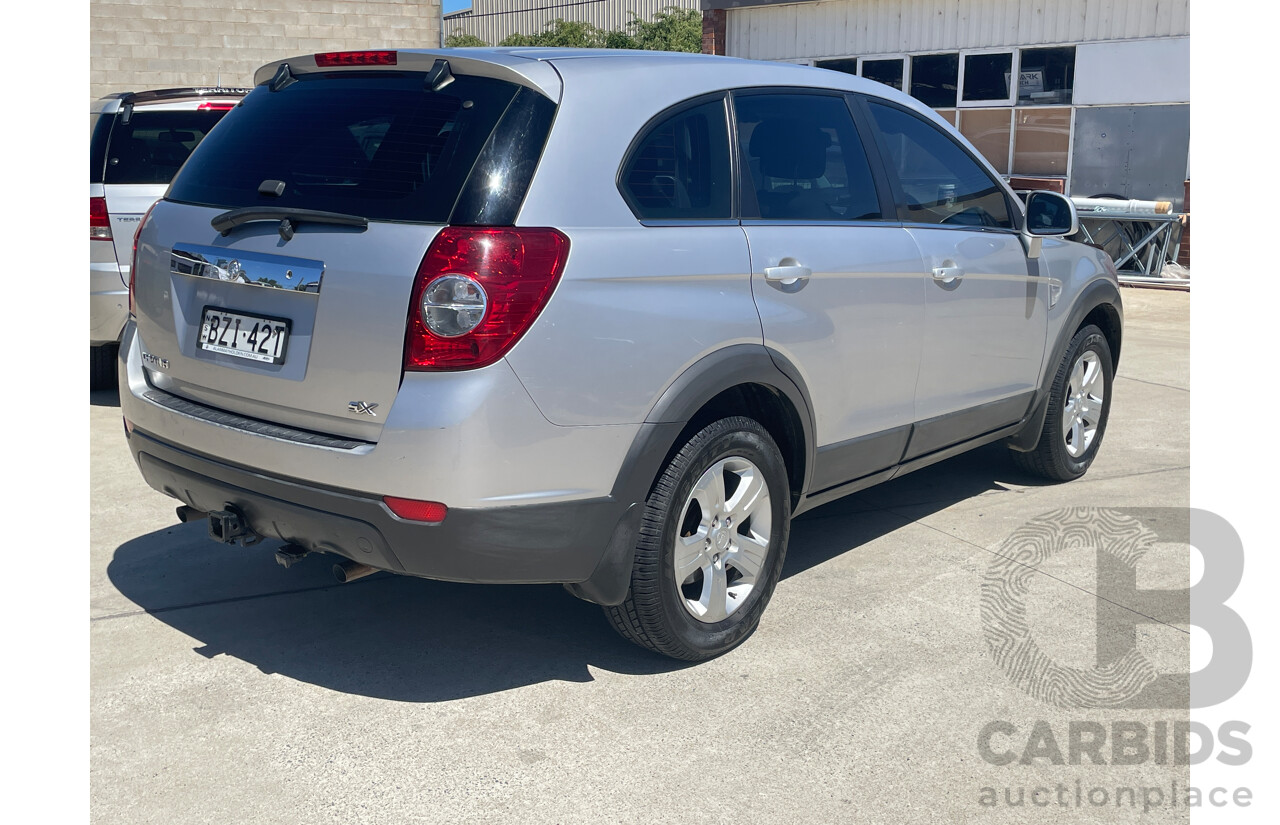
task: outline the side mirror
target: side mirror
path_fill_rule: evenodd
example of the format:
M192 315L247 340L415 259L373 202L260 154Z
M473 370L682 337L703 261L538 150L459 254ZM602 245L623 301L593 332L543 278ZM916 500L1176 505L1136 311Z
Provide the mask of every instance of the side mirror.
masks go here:
M1025 230L1028 235L1035 237L1060 237L1074 234L1079 231L1079 219L1074 203L1068 198L1055 192L1047 191L1035 191L1028 195L1026 203L1026 217Z

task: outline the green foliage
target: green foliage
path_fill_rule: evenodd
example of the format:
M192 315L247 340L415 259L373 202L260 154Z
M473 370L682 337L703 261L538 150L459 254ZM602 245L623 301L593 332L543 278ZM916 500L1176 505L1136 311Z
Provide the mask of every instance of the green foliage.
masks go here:
M633 14L629 26L637 49L700 53L702 49L702 18L700 10L669 7L657 13L653 21L645 21L638 18Z
M487 47L489 44L472 34L462 32L460 29L455 29L446 39L444 45L449 48L478 47Z
M535 46L581 48L605 48L609 33L589 23L568 21L557 19L547 25L543 32L535 35L514 34L504 39L499 45L504 46Z
M548 24L542 32L537 34L512 34L498 44L505 47L550 47L632 49L692 52L701 52L701 14L698 10L669 7L657 13L653 21L644 21L633 15L627 26L628 31L603 30L589 23L566 21L560 18ZM446 47L468 47L489 45L474 35L455 30L446 40Z

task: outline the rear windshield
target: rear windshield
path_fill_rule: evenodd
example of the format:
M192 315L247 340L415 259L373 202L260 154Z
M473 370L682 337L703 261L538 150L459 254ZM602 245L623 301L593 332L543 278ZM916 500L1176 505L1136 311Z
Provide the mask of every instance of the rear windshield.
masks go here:
M489 78L460 76L438 93L424 86L425 74L350 72L302 75L275 93L265 85L255 89L201 148L170 189L169 200L219 207L276 206L346 213L377 221L446 222L477 157L519 88L514 84ZM279 196L259 194L264 181L283 181L285 190Z
M218 110L150 111L135 108L128 123L123 122L123 113L104 117L103 121L112 123L105 149L105 168L100 171L105 184L168 184L195 148L227 112ZM102 129L98 128L91 134L91 182L95 163L95 138Z

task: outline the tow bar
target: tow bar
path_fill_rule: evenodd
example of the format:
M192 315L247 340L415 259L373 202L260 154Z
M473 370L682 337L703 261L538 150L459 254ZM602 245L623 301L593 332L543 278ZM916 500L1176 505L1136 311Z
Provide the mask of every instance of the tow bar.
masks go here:
M208 512L209 523L208 528L210 538L221 543L230 544L238 544L243 547L256 544L263 539L251 529L243 512L235 505L227 504L226 509Z

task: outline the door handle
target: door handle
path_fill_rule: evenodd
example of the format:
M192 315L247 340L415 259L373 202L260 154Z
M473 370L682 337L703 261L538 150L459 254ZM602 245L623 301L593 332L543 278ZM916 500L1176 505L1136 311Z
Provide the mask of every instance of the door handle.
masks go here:
M812 275L810 267L794 264L781 266L765 267L764 274L766 280L779 282L785 285L791 285L800 280L808 279Z
M933 268L932 273L935 280L946 285L952 284L962 279L965 273L961 267L953 265Z

